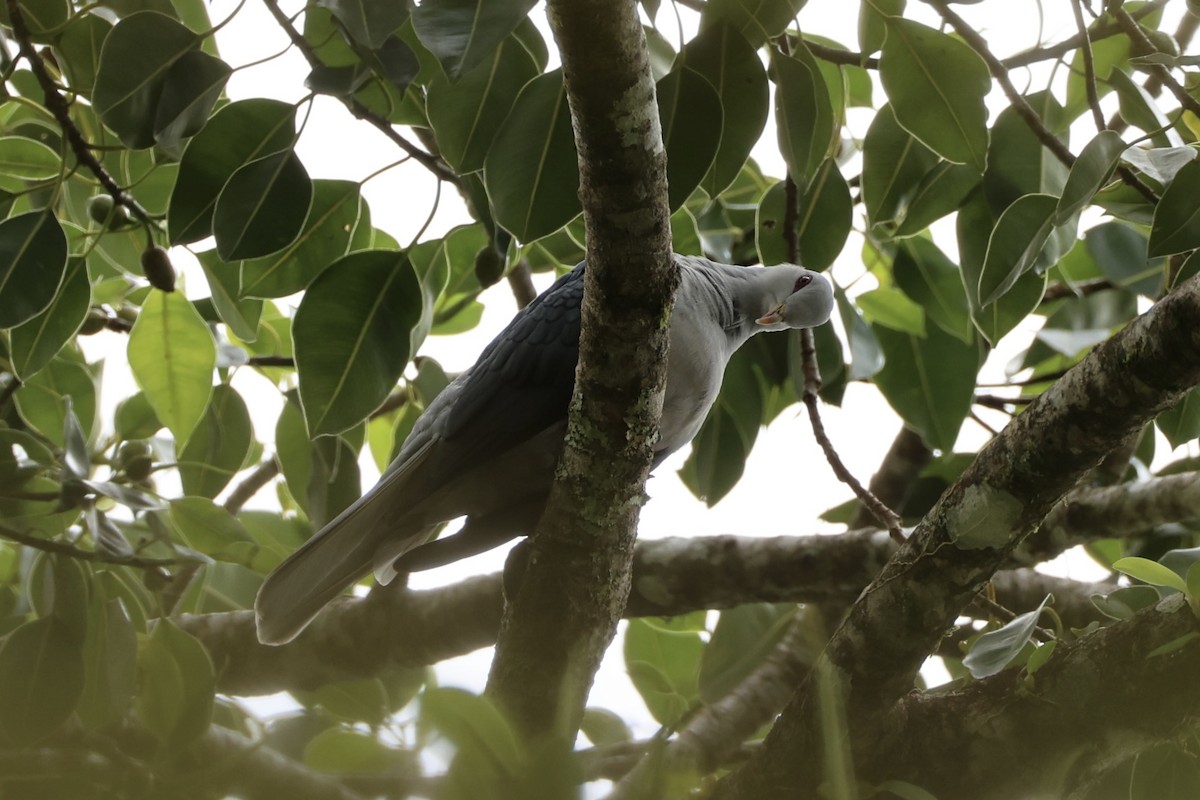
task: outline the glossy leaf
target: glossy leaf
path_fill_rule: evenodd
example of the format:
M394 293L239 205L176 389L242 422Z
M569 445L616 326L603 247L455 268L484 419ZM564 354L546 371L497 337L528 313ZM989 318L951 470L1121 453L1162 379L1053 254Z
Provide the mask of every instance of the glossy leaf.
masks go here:
M864 0L860 5L858 27L858 41L863 55L869 55L878 51L883 45L887 33L886 16L902 16L906 5L906 0Z
M219 255L226 261L264 256L274 253L292 244L300 234L308 215L313 193L313 186L306 170L294 152L287 150L252 161L237 169L229 179L216 201L213 218L213 229Z
M757 53L741 33L727 25L715 24L705 28L683 48L681 55L682 64L707 79L719 95L722 112L719 147L712 165L701 186L714 198L727 188L738 177L754 145L762 135L768 112L767 76Z
M875 375L884 366L884 355L878 339L863 316L847 297L844 291L838 288L835 292L836 305L845 330L851 359L846 375L846 380L861 380L868 379ZM804 390L801 385L796 385L797 395Z
M303 290L330 264L347 253L350 245L352 233L360 218L360 193L358 183L339 180L314 180L312 184L312 202L299 235L280 251L267 257L243 261L240 270L240 296L245 297L282 297Z
M1200 247L1200 193L1195 190L1200 181L1200 161L1192 161L1180 169L1164 193L1155 211L1149 244L1149 255L1153 257L1183 252Z
M128 148L147 148L155 143L156 120L168 74L176 63L200 44L197 35L173 18L154 12L140 12L122 19L106 37L102 51L92 103L103 122L116 133Z
M827 87L820 73L802 59L773 53L771 64L776 85L775 96L775 110L780 150L795 180L803 187L827 155L835 132L832 107Z
M1155 561L1139 557L1128 557L1119 559L1113 563L1113 568L1122 573L1153 586L1160 586L1186 593L1187 587L1184 578L1169 568Z
M1054 224L1060 224L1087 206L1095 195L1109 180L1127 146L1119 134L1113 131L1102 131L1085 146L1071 168L1054 216Z
M1000 214L1026 194L1039 194L1060 196L1068 176L1068 168L1041 142L1015 108L1009 106L999 114L990 132L987 169L983 173L983 191L994 212ZM1062 109L1050 91L1029 94L1024 99L1051 132L1058 130L1062 120ZM1070 143L1064 135L1057 137L1065 147Z
M78 331L88 312L91 300L91 288L83 259L74 259L68 262L65 276L51 304L35 317L12 329L10 336L10 353L13 368L19 378L26 379L46 366L50 361Z
M413 26L423 45L439 59L447 76L453 80L487 60L498 46L528 15L534 4L531 0L425 0L412 12Z
M214 249L195 254L207 280L214 308L231 333L243 342L251 342L257 338L259 321L263 307L263 301L251 298L239 298L240 271L238 266L222 262Z
M497 221L522 242L530 242L562 227L580 212L577 160L561 70L539 76L525 86L499 130L485 160L484 179Z
M421 288L406 254L379 250L352 253L332 265L313 283L297 310L293 332L300 383L300 396L311 437L344 431L360 422L384 400L401 375L410 358L409 334L422 315Z
M827 159L816 171L807 189L799 199L798 207L797 234L800 263L810 269L823 270L831 266L841 251L850 232L852 220L852 201L849 188L834 159Z
M317 5L327 9L333 13L345 28L352 38L372 49L379 49L392 33L396 31L409 17L408 6L402 3L382 2L375 0L318 0Z
M1200 390L1193 389L1172 407L1160 413L1156 420L1156 425L1170 443L1172 448L1177 448L1186 443L1200 437Z
M489 59L452 82L443 75L436 76L427 87L426 109L442 155L451 166L460 173L474 172L483 169L488 150L497 133L498 125L512 107L523 86L538 75L537 64L516 36L510 36L497 48Z
M0 328L9 328L25 322L46 310L56 296L65 271L67 260L67 240L62 228L51 213L40 211L33 211L0 221Z
M232 70L224 61L199 50L192 50L183 54L166 73L162 89L162 95L155 112L154 125L154 136L158 145L168 152L179 156L183 139L193 136L203 127L221 95Z
M999 672L1016 658L1022 650L1032 639L1039 617L1051 596L1047 596L1036 609L1016 616L1001 628L982 634L976 641L962 663L976 679L986 678Z
M190 140L184 152L168 209L168 233L172 244L190 243L212 235L213 213L219 195L232 175L247 163L291 148L295 135L294 124L295 108L277 100L249 99L232 103L216 113L200 133Z
M1053 227L1053 220L1058 198L1042 194L1030 194L1020 198L1002 213L990 237L975 298L980 306L992 303L1012 287L1021 276L1032 268Z
M8 635L0 649L0 732L9 743L18 746L33 745L55 732L73 713L84 688L84 666L81 640L61 621L52 616L25 623Z
M972 311L972 318L976 327L993 347L1039 306L1046 288L1048 276L1032 271L1021 276L1007 292L994 302Z
M1120 221L1110 221L1091 228L1085 236L1086 250L1092 257L1102 276L1118 286L1151 297L1156 297L1161 290L1164 273L1162 259L1149 259L1147 253L1148 241L1141 231Z
M97 394L94 376L76 355L64 350L42 369L24 382L14 395L20 415L32 428L60 449L66 446L63 434L67 411L66 398L70 398L75 413L86 435L90 436L96 425Z
M212 373L216 363L216 347L209 329L192 304L180 294L151 291L129 336L128 357L133 376L159 419L172 431L178 448L183 448L192 432L204 415L212 393Z
M191 497L185 496L172 501L169 507L169 518L188 546L196 551L219 561L243 565L251 569L264 570L272 568L282 557L256 542L243 525L221 506L204 497Z
M889 17L886 21L888 30L880 65L880 77L899 123L932 150L950 162L970 164L980 171L985 168L988 137L986 122L987 114L983 99L992 86L986 65L970 47L958 39L911 20Z
M99 66L103 43L113 27L112 23L95 14L78 14L63 29L55 48L57 59L71 87L83 93L92 93Z
M901 291L888 287L878 287L856 296L855 301L869 323L873 325L882 325L897 331L909 333L922 338L925 334L925 315L923 309Z
M958 208L980 182L979 174L973 166L941 161L922 178L909 202L905 216L895 232L896 237L908 237L921 233L930 225Z
M204 416L177 457L179 472L184 494L211 498L219 494L243 464L253 441L253 432L249 412L240 394L228 384L223 383L215 387Z
M902 291L921 306L930 319L964 343L972 340L972 327L966 295L960 277L958 267L932 242L919 236L902 241L898 248L893 265L893 277Z
M720 98L707 79L686 67L672 72L657 83L656 91L663 141L667 154L667 174L669 207L672 212L679 208L698 186L711 167L720 145L723 113Z
M759 47L767 40L782 33L805 4L806 0L712 0L704 5L702 25L722 22L740 31L753 47Z
M149 638L137 655L139 686L135 706L138 719L161 743L169 753L179 753L207 730L212 720L215 683L214 669L208 654L199 641L165 618L159 620Z
M872 226L893 222L902 216L919 183L938 162L937 156L899 125L889 105L884 105L876 114L867 132L863 145L862 197L868 220Z
M976 374L980 363L978 348L972 344L966 344L935 326L929 326L923 338L877 326L873 330L884 353L884 367L873 377L876 385L892 407L912 429L918 432L932 448L946 452L952 451L960 427L970 408L973 397Z

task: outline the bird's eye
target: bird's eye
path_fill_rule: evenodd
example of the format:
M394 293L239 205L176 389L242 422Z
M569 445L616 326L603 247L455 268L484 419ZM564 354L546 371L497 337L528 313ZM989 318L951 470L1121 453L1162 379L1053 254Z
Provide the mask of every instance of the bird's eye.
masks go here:
M812 282L812 276L807 274L799 277L795 283L793 290L793 293L798 291Z

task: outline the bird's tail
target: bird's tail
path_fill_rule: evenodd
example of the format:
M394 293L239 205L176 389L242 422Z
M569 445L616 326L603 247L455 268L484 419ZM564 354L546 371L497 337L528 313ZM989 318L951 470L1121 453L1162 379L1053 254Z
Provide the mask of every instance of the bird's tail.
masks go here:
M327 603L382 562L390 563L395 557L423 543L428 536L428 529L422 528L406 531L385 516L389 504L374 493L368 493L316 534L277 567L267 578L258 593L255 605L258 640L264 644L281 645L293 640Z

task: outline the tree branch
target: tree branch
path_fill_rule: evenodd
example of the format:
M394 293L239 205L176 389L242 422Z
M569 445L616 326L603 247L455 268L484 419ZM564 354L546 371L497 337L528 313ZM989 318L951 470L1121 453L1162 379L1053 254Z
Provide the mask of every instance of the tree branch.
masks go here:
M486 691L525 737L553 736L573 741L593 677L611 640L628 595L636 525L661 413L670 312L679 274L672 260L665 155L644 33L634 0L549 0L547 11L560 51L579 159L580 187L587 240L587 256L578 365L564 448L544 516L531 542L528 565L506 612Z
M1092 352L995 437L919 525L913 535L856 602L823 656L846 689L845 707L855 760L880 733L881 713L911 689L918 668L960 611L1076 481L1111 449L1200 382L1200 279L1191 279ZM761 751L723 784L719 797L777 797L780 791L813 792L822 779L820 759L800 760L786 754L813 752L822 745L820 714L812 680L805 683L770 733Z

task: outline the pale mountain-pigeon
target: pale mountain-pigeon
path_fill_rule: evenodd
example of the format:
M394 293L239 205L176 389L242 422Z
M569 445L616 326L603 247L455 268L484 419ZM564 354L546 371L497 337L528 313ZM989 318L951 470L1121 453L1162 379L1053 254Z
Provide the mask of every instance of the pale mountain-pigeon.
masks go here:
M431 568L489 549L517 536L531 534L544 509L563 441L578 356L584 264L578 265L522 310L469 368L432 400L378 483L283 562L267 578L256 598L258 637L265 644L283 644L293 639L327 603L373 568L383 583L397 573ZM667 379L654 466L695 437L718 394L727 362L740 346L758 332L818 326L828 320L833 306L832 286L822 275L798 266L738 267L689 256L675 256L682 274L671 319ZM466 516L464 528L453 536L429 542L441 523Z

